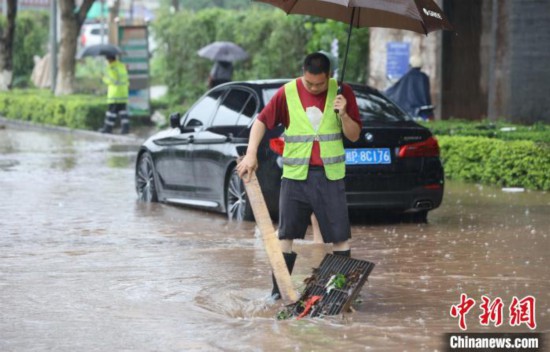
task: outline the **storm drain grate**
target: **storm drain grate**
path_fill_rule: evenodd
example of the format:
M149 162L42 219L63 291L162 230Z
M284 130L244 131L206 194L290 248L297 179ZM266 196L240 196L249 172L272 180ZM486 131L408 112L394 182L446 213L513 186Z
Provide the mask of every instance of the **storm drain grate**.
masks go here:
M305 280L306 286L298 302L287 306L287 312L286 317L295 316L299 318L307 316L310 317L318 317L328 315L335 315L343 312L347 312L356 298L367 279L375 264L370 262L337 255L327 254L324 258L319 267L314 269L312 275Z

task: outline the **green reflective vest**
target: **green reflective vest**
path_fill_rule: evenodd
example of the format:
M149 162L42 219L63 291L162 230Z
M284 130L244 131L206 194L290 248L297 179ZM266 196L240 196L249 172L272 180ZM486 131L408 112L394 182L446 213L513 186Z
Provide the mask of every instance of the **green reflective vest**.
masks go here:
M303 107L299 97L296 80L286 84L284 89L289 112L290 123L284 134L285 145L283 155L283 177L296 180L305 180L308 174L310 158L314 140L319 141L321 158L323 162L326 176L329 180L337 180L345 177L345 151L343 145L341 121L334 111L333 104L337 90L337 84L334 79L330 79L323 116L317 132L314 129Z
M103 82L108 85L107 100L108 104L117 103L128 103L129 86L128 75L126 67L122 62L116 60L110 63L109 63L106 74L103 78Z

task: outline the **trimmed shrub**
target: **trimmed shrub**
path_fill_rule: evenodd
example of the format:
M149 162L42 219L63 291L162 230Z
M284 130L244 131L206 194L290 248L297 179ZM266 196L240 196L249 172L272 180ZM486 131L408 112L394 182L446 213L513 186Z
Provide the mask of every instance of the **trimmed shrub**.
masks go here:
M482 137L464 137L438 136L445 173L447 178L496 185L504 187L522 187L534 190L550 191L550 148L547 144L528 141L505 141Z
M7 118L72 128L87 129L96 129L102 126L106 108L105 98L99 97L78 95L58 97L55 97L51 92L42 90L14 90L9 92L0 92L0 115Z
M455 119L443 120L438 121L422 122L423 125L429 128L435 135L462 136L468 136L485 137L506 140L529 140L535 142L539 142L550 143L550 126L542 122L538 122L530 126L513 124L502 121L470 121Z

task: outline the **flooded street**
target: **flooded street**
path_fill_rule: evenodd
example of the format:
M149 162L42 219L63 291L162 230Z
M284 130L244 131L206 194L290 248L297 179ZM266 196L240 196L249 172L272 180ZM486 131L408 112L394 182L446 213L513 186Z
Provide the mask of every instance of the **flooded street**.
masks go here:
M531 332L526 323L511 327L509 308L513 299L533 296L536 300L536 332L550 332L550 194L541 192L504 192L500 188L448 182L442 207L429 214L429 224L412 224L355 220L352 230L352 257L375 262L375 267L361 293L355 313L342 317L279 321L274 318L283 306L268 299L272 280L262 240L255 235L254 223L228 222L226 215L161 204L148 204L136 202L133 167L139 140L22 129L8 126L0 131L0 296L0 351L391 351L442 351L444 333L459 332L458 319L450 315L451 306L459 304L461 293L476 301L476 305L466 316L467 332ZM308 239L295 244L298 257L292 277L295 287L303 287L302 282L321 261L327 248ZM483 326L480 321L482 295L504 302L502 326Z

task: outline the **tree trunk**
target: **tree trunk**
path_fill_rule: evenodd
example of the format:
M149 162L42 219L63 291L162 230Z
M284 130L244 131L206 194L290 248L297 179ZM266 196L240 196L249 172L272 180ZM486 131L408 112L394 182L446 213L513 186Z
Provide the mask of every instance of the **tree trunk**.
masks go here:
M174 11L175 12L179 12L180 9L179 0L172 0L172 7Z
M109 43L113 44L118 45L118 25L115 19L119 16L120 0L114 0L112 7L109 8L108 29L108 31Z
M0 91L5 91L10 89L11 87L13 75L13 47L15 32L15 24L17 12L17 0L7 0L7 23L5 33L0 26Z
M84 0L78 11L75 10L76 8L75 0L58 0L60 10L61 22L61 36L59 52L59 65L55 95L58 96L72 94L74 90L74 84L76 60L77 42L79 33L82 25L91 6L95 0Z

